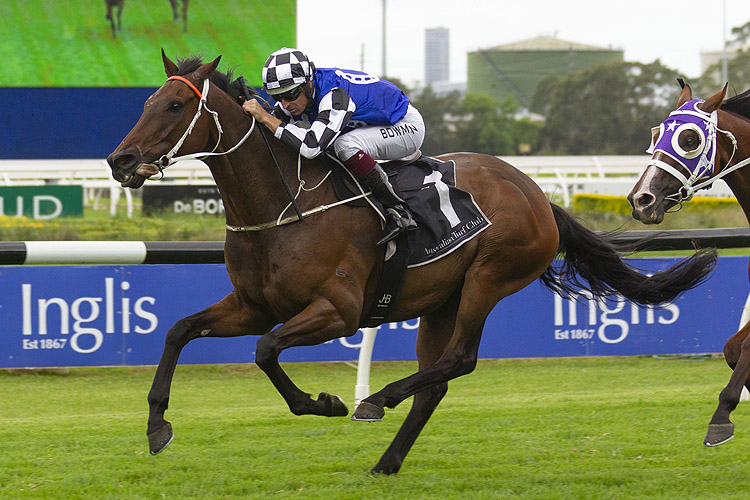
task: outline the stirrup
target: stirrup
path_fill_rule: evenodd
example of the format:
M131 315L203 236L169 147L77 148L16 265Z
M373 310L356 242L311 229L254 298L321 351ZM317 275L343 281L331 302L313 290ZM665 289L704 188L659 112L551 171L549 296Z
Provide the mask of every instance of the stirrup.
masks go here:
M416 230L418 227L408 211L401 206L401 211L394 207L386 209L386 223L379 240L377 241L376 246L380 246L389 242L397 237L406 230Z
M399 236L405 229L405 228L401 222L401 217L397 210L393 208L388 208L386 211L386 222L380 237L375 246L380 246L385 244Z

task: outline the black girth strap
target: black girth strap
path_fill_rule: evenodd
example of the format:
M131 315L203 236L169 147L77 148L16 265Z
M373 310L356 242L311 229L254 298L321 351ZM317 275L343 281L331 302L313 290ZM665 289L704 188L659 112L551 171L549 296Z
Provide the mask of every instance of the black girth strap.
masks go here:
M366 318L360 326L365 327L375 327L386 322L389 315L399 298L401 293L407 268L409 253L409 247L406 233L402 233L394 241L396 245L396 251L389 259L384 262L380 281L374 302Z

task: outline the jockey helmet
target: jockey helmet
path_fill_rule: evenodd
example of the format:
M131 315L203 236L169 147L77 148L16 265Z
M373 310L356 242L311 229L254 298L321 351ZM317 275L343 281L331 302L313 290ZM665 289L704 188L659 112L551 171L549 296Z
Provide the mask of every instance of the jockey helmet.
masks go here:
M303 52L293 48L283 48L271 54L266 61L262 70L262 77L264 88L270 95L282 94L290 91L311 80L315 73L315 66Z

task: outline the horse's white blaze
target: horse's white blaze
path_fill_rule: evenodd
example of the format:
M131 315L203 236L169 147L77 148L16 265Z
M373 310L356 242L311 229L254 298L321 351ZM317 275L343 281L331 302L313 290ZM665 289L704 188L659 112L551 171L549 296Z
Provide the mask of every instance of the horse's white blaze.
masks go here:
M654 166L649 166L646 170L641 179L638 185L638 190L633 193L633 201L643 194L648 194L656 198L655 194L650 190L652 182L656 175L659 173L660 169Z

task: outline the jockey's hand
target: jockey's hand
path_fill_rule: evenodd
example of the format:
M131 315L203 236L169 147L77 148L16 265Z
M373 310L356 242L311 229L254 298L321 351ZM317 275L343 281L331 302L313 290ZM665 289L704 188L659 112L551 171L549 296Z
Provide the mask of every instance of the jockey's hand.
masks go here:
M263 123L265 115L269 115L263 108L261 104L255 99L251 99L245 101L242 105L243 110L254 117L260 122Z
M242 107L245 112L251 115L260 123L266 126L270 131L275 132L278 126L281 125L281 121L266 111L256 99L250 99L243 103Z

